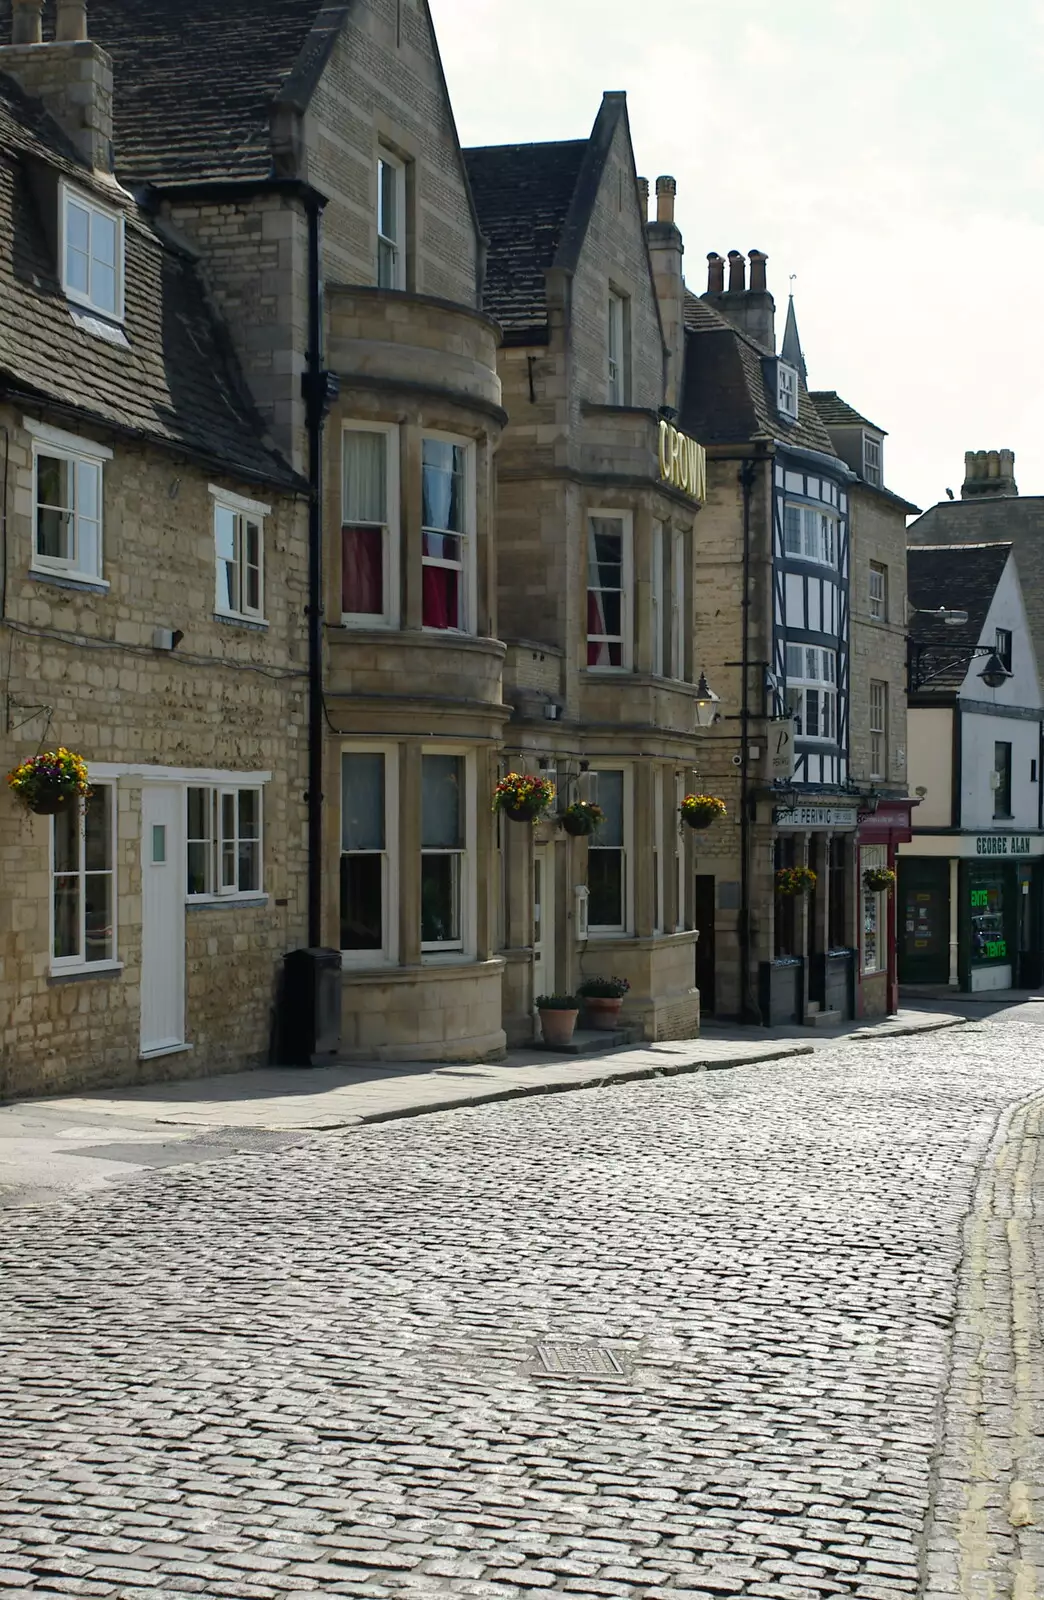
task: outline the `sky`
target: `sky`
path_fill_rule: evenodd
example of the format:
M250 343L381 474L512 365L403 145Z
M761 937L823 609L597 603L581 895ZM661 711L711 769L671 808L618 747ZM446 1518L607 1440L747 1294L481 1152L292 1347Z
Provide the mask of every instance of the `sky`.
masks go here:
M965 450L1013 448L1019 492L1044 495L1044 7L1035 0L801 0L658 0L647 6L623 0L430 0L460 135L465 145L586 137L605 90L625 90L639 174L676 176L688 287L704 292L708 251L765 250L780 339L791 280L811 388L835 390L888 434L883 452L886 485L923 508L961 489Z

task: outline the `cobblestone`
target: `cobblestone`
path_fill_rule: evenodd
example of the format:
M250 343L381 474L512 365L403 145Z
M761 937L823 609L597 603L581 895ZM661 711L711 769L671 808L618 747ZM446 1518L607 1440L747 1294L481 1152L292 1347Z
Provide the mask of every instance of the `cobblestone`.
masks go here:
M927 1513L927 1579L932 1600L988 1591L953 1586L971 1573L956 1534L972 1518L990 1576L1009 1560L1021 1516L1021 1560L1033 1564L1042 1384L1035 1305L1030 1156L1003 1155L1005 1131L1036 1112L1009 1108L1044 1092L1040 1026L1030 1006L987 1024L925 1037L841 1044L774 1066L523 1100L355 1130L266 1156L154 1171L134 1185L39 1211L7 1211L0 1249L0 1593L257 1600L353 1593L381 1600L523 1600L527 1596L901 1600L921 1592ZM609 1348L622 1374L544 1372L539 1343ZM997 1454L991 1492L983 1492L977 1427ZM960 1282L951 1400L942 1412ZM1009 1210L992 1171L1009 1175ZM1026 1121L1018 1150L1039 1146ZM986 1182L994 1208L977 1223Z

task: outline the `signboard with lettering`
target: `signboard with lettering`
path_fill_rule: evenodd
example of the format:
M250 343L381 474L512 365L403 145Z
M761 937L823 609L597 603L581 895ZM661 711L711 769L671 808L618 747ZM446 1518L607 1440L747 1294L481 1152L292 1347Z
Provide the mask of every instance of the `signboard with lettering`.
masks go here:
M977 856L1013 857L1030 855L1031 851L1031 837L1022 835L989 834L976 836L975 851Z
M795 770L795 736L796 726L793 717L771 721L767 726L763 774L768 781L792 778Z
M706 497L706 455L702 446L662 418L659 423L659 436L658 449L660 478L695 500L702 502Z
M842 806L799 806L791 808L776 808L773 818L776 827L808 830L821 829L853 829L857 826L858 814L856 805Z

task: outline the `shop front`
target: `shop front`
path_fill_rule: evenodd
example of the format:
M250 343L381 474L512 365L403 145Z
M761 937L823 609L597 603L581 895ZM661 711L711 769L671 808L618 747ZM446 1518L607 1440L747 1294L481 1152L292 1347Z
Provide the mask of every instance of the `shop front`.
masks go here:
M854 1016L856 1000L856 960L853 881L858 810L854 801L825 799L792 806L772 808L772 902L773 906L771 958L761 960L759 974L759 1004L765 1024L846 1020ZM798 871L797 892L790 892L791 875ZM809 869L811 876L802 879L799 869Z
M861 1017L878 1017L893 1014L898 1008L898 970L894 886L885 885L884 875L895 872L897 847L912 840L911 813L913 799L879 801L874 808L860 809L857 839L857 876L859 899L859 951L856 1014Z
M945 985L971 993L1018 987L1038 987L1042 979L1041 902L1044 869L1044 833L991 832L983 834L916 836L899 854L899 978L906 985Z

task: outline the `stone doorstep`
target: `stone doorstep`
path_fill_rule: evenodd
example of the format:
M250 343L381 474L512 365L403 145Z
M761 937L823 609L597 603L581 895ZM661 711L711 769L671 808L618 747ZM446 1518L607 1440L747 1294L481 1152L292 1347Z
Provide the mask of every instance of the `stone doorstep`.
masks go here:
M566 1045L558 1046L546 1043L541 1039L524 1048L547 1053L570 1056L588 1056L612 1052L644 1044L641 1031L636 1025L612 1030L576 1029L570 1042Z
M822 1011L817 1006L815 1010L810 1007L804 1021L804 1026L815 1028L830 1028L840 1026L843 1020L841 1012L837 1010Z

